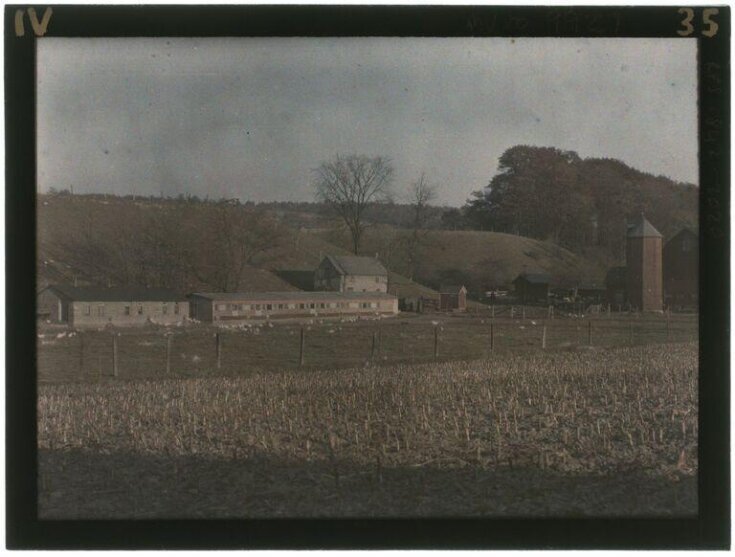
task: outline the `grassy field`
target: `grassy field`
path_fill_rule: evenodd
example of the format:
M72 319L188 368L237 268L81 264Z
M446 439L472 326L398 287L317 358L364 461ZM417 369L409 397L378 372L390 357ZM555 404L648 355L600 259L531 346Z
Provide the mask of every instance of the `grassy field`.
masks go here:
M624 346L697 340L698 324L695 316L672 316L669 320L660 316L629 316L625 314L597 317L544 319L546 312L541 308L526 308L526 320L521 309L516 309L514 320L509 318L509 308L498 308L494 320L487 313L464 316L430 315L373 320L334 322L313 322L305 324L304 368L311 369L358 366L374 364L409 363L495 358L503 354L541 351L546 328L546 350L572 350L578 348ZM40 382L86 381L107 381L113 376L113 336L117 337L118 379L128 379L248 374L259 369L294 369L300 365L300 323L277 323L271 326L262 324L225 330L207 326L131 328L114 330L70 332L64 329L44 328L38 334L38 376ZM217 367L216 334L220 335L220 368ZM435 325L437 329L438 357L434 353ZM170 342L170 358L167 366L167 355Z
M237 377L157 379L40 385L38 400L39 508L41 518L255 517L282 516L668 516L697 513L697 343L657 345L563 351L504 352L491 359L331 370L256 372Z

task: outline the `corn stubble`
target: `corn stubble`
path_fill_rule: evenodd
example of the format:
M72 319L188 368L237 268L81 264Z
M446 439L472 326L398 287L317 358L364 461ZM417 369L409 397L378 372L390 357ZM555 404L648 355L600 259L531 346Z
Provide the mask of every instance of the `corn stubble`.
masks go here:
M71 451L100 454L119 453L175 458L196 456L242 463L266 460L310 468L317 464L324 479L338 495L348 490L380 489L391 469L421 473L460 470L481 478L523 470L569 477L609 477L629 473L673 484L693 477L697 470L697 347L696 343L576 352L558 352L508 356L491 360L326 371L254 373L248 376L176 380L47 385L40 388L38 403L38 448L54 452ZM429 487L421 496L431 498Z

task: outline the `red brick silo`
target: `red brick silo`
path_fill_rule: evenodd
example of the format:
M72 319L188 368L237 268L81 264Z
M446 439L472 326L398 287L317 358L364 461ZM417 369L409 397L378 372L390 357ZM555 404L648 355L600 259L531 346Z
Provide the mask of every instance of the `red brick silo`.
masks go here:
M663 311L663 305L662 240L662 236L642 214L628 226L626 253L628 300L634 308L643 311Z

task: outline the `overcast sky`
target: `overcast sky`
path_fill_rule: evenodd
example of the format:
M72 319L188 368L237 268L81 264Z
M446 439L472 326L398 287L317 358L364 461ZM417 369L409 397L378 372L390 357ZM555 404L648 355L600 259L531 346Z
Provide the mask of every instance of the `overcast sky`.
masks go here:
M638 169L698 184L697 141L696 41L687 39L418 39L414 38L82 39L44 38L38 42L38 177L40 190L74 188L75 193L98 192L175 195L182 193L254 200L313 200L312 169L339 153L390 156L395 166L394 190L400 196L422 172L439 187L441 203L460 206L472 191L484 187L497 170L498 157L512 145L526 144L574 150L584 157L615 157Z

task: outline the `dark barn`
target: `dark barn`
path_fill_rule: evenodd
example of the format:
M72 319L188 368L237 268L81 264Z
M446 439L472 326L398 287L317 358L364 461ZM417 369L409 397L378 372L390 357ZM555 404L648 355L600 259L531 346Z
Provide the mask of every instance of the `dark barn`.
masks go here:
M607 295L607 302L615 306L622 306L627 303L627 269L623 266L610 268L606 276L605 283Z
M591 303L599 304L606 300L606 288L600 287L599 285L592 283L587 284L579 284L574 290L574 296L575 300L579 300Z
M667 305L677 307L695 307L698 302L699 239L696 233L689 229L683 229L667 242L663 249L663 265L664 291Z
M462 285L442 285L440 289L440 310L445 311L466 311L466 297L467 289Z
M544 273L521 273L513 282L515 289L516 296L522 304L548 303L550 276Z

